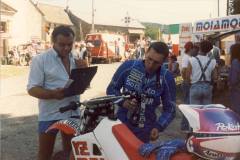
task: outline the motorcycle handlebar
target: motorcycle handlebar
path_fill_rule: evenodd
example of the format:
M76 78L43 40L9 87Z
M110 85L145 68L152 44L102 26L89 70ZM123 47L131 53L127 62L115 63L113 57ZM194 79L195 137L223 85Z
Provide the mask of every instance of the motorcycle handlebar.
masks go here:
M124 92L123 95L127 96L131 96L128 98L132 99L130 98L135 98L136 99L140 102L142 99L143 98L155 98L152 96L144 94L140 94L136 92L131 93L129 92Z
M93 108L97 107L95 105L101 106L101 104L116 103L117 103L123 99L135 98L139 100L141 100L142 95L136 94L138 93L132 93L126 92L121 95L117 96L113 95L109 95L96 98L91 99L81 102L77 101L73 101L68 105L60 108L59 111L61 113L63 113L70 110L75 110L82 105L86 106L88 108ZM146 96L145 94L145 98L149 98L151 96Z
M83 101L85 102L74 101L70 102L70 104L66 106L59 108L59 112L62 113L63 113L70 110L76 110L79 106L80 108L81 104L87 107L88 108L92 108L91 106L94 106L93 108L95 108L95 106L94 105L99 105L100 107L100 104L106 104L111 102L114 103L120 99L130 98L130 96L128 95L123 95L119 96L109 95L110 96L106 96L95 98L89 100Z

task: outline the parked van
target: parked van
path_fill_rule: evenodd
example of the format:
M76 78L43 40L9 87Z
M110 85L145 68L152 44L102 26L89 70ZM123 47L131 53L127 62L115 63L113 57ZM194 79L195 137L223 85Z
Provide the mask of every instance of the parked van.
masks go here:
M86 37L86 43L90 42L93 46L91 52L92 61L99 61L103 60L109 62L107 63L111 63L114 59L115 61L119 61L124 57L125 47L125 41L124 36L116 34L104 33L94 33L90 34L87 34Z

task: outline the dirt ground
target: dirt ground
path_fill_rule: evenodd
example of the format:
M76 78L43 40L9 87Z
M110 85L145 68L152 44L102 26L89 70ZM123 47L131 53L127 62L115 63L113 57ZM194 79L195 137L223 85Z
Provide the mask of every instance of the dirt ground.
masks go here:
M38 142L37 133L37 100L33 98L29 100L29 96L26 92L19 89L19 92L9 95L5 93L1 93L0 103L1 107L0 112L0 143L0 160L36 160ZM161 140L176 138L184 138L185 136L180 130L181 113L178 110L176 117L169 127L161 134ZM228 95L224 92L216 96L218 97L213 100L218 103L228 104ZM26 76L22 79L15 79L13 82L9 82L13 85L20 85L21 83L26 81ZM59 137L57 143L55 147L55 151L59 151L61 149L60 144ZM104 81L109 81L109 71L106 71L106 74L102 73L108 78ZM105 92L100 88L97 89L99 95ZM92 93L93 96L96 91L92 89L85 94ZM181 103L181 99L178 96L177 101L178 105ZM5 85L5 81L1 81L1 85ZM1 86L1 90L7 89L5 87ZM26 106L33 107L30 108L31 112L29 110ZM95 84L90 87L95 89ZM118 66L114 66L113 70ZM95 80L98 81L98 79Z

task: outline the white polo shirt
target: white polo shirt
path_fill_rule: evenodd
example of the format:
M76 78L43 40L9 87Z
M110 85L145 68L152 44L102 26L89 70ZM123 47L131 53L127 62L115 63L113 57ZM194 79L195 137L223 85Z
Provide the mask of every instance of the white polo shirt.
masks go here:
M50 89L63 88L67 82L69 78L69 76L60 58L55 50L51 48L45 52L38 55L33 58L32 61L30 69L29 77L27 86L27 90L29 90L34 87L38 86L42 87L46 89ZM64 113L56 112L60 109L59 108L67 105L72 101L74 101L79 100L79 96L74 96L70 97L67 97L61 100L53 99L39 99L38 104L39 102L39 118L38 116L39 121L46 121L64 119L71 117L69 116L74 116L79 115L79 110L75 111L68 111ZM73 57L72 54L69 54L70 64L70 69L76 68L75 62Z

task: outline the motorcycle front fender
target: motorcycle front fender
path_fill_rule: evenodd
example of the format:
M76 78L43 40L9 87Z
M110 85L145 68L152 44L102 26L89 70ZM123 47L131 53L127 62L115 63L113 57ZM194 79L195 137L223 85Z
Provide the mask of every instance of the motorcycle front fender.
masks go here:
M66 120L60 120L51 125L47 130L46 133L48 133L54 130L59 130L65 133L66 134L73 135L75 136L80 134L80 125L79 120L75 119L70 119Z

